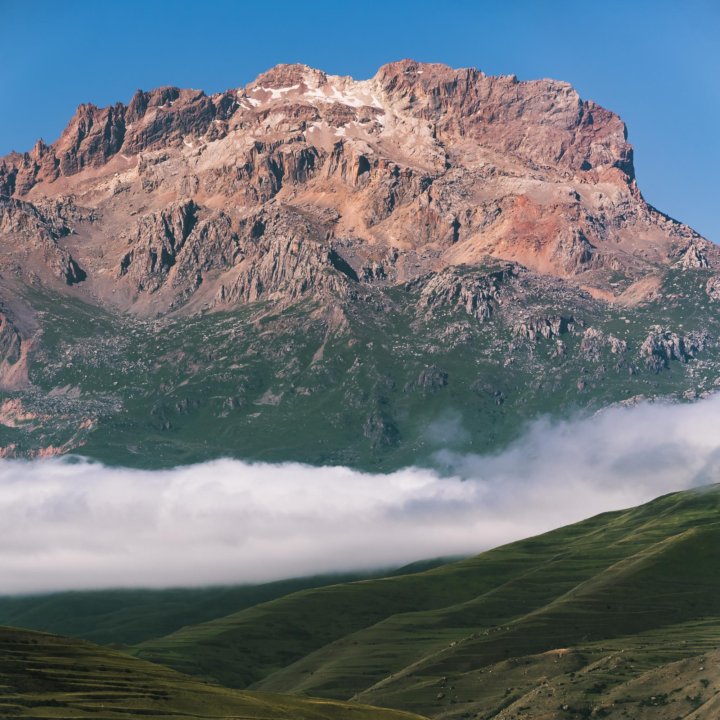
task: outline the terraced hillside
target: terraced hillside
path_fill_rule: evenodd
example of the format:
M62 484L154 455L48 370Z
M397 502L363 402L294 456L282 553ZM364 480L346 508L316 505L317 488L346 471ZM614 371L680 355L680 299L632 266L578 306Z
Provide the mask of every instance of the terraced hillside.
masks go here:
M435 717L551 718L561 711L572 717L711 717L720 685L717 665L720 631L720 487L674 494L632 510L605 514L577 524L422 573L306 590L200 625L182 629L162 639L140 644L137 655L233 686L357 700L406 709Z
M110 720L140 717L162 720L209 718L300 720L418 720L410 714L324 700L312 700L230 690L183 676L175 671L80 641L17 629L0 628L0 718L81 718Z

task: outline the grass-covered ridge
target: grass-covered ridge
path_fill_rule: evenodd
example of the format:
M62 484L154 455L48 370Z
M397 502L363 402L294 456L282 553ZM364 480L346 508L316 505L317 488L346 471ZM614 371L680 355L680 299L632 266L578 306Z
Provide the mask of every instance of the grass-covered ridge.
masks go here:
M304 720L413 720L413 715L352 704L232 690L184 676L172 670L81 641L28 631L0 627L0 718L81 718L109 720L138 717L172 720L203 718Z
M552 680L585 713L602 699L647 672L662 677L664 667L716 649L720 627L720 488L673 494L632 510L605 514L580 523L487 552L476 557L412 575L308 589L138 646L137 655L230 685L371 702L437 716L514 717L497 713L513 704L517 712L527 695L537 691L540 677ZM590 666L607 667L601 683L590 683ZM710 697L711 678L696 704ZM516 717L540 718L546 715L520 714Z
M303 588L304 583L286 582L276 584L277 594L272 587L260 588L249 587L152 590L119 589L54 593L43 595L0 597L0 625L19 627L81 638L102 644L131 644L169 633L185 625L202 622L254 604Z
M368 573L352 573L314 576L260 584L222 587L154 589L116 589L51 593L37 595L0 597L0 625L24 628L85 639L100 644L129 645L165 635L187 625L194 625L304 589L373 577ZM400 574L418 570L415 565L395 571ZM428 561L427 567L445 562L445 560Z

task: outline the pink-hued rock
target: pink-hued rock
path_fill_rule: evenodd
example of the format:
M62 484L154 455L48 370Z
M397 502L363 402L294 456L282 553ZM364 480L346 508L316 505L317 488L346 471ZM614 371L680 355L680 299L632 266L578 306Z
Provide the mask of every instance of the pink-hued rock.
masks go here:
M301 65L278 65L245 87L212 95L170 87L136 93L127 106L121 103L105 108L82 104L58 140L0 158L0 270L11 267L27 281L67 286L96 300L135 312L156 314L183 306L193 310L271 299L290 303L307 294L346 293L352 283L403 283L456 266L476 264L490 256L564 279L608 301L636 303L655 287L664 267L716 268L718 249L686 226L661 214L645 202L635 182L632 150L621 118L591 101L582 100L569 84L552 80L519 81L515 76L488 77L480 71L405 60L384 65L369 81L335 76ZM471 307L470 291L455 279L447 291L457 303Z

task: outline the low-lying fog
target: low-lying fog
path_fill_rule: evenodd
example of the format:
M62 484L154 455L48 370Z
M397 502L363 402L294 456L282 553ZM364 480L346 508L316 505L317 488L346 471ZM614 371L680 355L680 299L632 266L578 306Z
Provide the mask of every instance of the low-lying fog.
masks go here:
M690 405L643 404L630 408L614 408L585 419L562 423L536 422L514 445L492 456L459 455L447 450L437 453L438 466L449 468L450 476L414 466L386 475L366 474L342 467L317 468L295 464L249 464L231 459L162 471L142 471L107 467L85 460L0 461L0 594L98 587L194 585L254 582L329 571L388 567L423 558L473 553L606 511L635 505L667 492L717 482L720 447L720 396Z

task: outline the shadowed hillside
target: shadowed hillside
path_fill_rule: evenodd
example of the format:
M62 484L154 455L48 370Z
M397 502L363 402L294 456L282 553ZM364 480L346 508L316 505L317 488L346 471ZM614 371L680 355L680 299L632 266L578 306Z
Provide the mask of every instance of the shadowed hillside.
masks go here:
M367 573L325 575L285 580L257 585L197 588L104 590L67 592L25 596L0 597L0 625L12 626L81 638L101 644L133 644L170 633L184 626L203 622L304 589L373 577ZM449 560L438 559L426 561L396 570L393 574L404 574L443 564Z
M91 718L104 719L143 717L161 720L200 718L303 720L412 720L412 715L358 705L237 691L207 684L181 675L171 670L77 640L9 628L0 628L0 718Z

